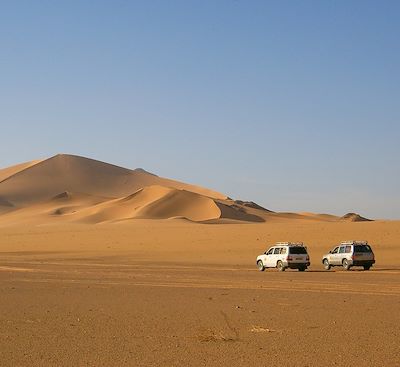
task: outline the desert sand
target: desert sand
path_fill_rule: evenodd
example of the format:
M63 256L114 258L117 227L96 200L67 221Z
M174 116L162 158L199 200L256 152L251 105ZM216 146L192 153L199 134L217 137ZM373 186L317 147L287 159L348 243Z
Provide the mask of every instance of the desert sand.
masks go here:
M251 203L231 199L222 193L159 177L142 170L130 170L76 156L60 155L51 158L0 170L0 366L240 366L277 364L295 366L395 366L400 365L399 329L400 285L400 221L364 221L355 213L342 217L325 214L299 213L276 213ZM256 270L255 257L277 241L305 241L311 257L311 267L304 273L289 270L282 274L273 269L262 272ZM321 256L340 240L367 239L373 247L377 262L371 271L333 269L327 272L322 269Z

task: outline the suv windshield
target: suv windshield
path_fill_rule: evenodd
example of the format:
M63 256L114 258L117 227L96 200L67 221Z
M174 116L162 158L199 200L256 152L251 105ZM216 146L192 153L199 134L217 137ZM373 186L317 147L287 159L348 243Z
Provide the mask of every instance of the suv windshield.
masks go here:
M355 245L354 248L354 252L361 253L373 252L372 251L372 250L369 245Z
M307 254L307 252L305 248L300 246L296 247L290 247L289 249L289 253L292 254Z

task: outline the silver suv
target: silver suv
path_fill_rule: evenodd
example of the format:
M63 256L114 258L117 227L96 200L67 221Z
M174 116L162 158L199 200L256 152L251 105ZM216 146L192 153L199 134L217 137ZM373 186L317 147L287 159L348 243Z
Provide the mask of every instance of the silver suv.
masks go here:
M301 243L279 242L275 246L271 247L271 248L261 255L257 256L256 262L257 266L260 271L263 271L267 268L276 268L280 271L285 271L286 268L298 269L300 271L305 271L310 264L310 260L309 256L307 252L307 248Z
M374 254L372 250L367 241L347 241L343 242L328 253L323 256L322 261L325 269L328 270L334 266L343 266L344 270L349 270L353 266L363 266L365 270L369 270L375 262Z

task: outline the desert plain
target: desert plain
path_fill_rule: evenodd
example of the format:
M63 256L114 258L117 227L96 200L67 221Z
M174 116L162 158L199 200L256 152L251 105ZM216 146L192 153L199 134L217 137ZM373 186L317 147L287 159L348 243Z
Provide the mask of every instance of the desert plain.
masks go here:
M276 213L262 208L253 203L235 200L214 191L161 178L142 170L132 171L80 157L61 155L46 160L29 162L0 171L0 366L255 366L399 366L400 360L400 221L375 220L367 221L355 214L343 217L305 213ZM255 265L256 257L277 241L303 241L308 247L312 266L305 272L268 270L259 273ZM353 267L349 272L339 268L323 271L321 256L341 241L351 239L368 240L375 252L376 264L369 272Z

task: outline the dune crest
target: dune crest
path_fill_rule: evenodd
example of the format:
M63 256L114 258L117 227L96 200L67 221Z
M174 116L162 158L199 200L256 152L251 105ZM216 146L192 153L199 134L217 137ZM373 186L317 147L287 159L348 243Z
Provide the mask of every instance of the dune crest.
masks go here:
M14 175L24 170L41 162L40 160L33 160L35 161L31 161L15 165L4 169L0 169L0 182L1 182Z

